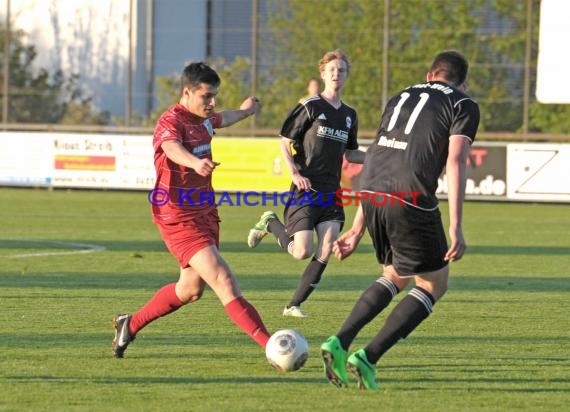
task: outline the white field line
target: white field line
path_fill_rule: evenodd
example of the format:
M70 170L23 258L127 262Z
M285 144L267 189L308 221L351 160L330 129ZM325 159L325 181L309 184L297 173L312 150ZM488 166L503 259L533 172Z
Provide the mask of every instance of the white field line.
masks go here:
M8 258L25 258L32 257L51 256L55 256L79 254L83 254L99 252L106 250L104 246L81 243L73 242L56 241L46 240L8 239L7 239L5 240L12 240L18 242L26 242L38 244L58 245L70 248L74 248L78 250L55 252L49 252L29 253L4 256Z

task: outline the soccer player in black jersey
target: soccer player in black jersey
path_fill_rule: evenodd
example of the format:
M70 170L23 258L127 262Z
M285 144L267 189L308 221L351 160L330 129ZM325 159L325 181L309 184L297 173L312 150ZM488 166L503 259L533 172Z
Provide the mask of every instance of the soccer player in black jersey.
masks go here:
M338 387L347 385L347 367L356 377L360 389L377 389L375 374L376 364L383 354L401 339L407 337L432 311L434 304L443 296L447 289L450 262L459 260L464 254L466 246L462 231L462 209L466 180L466 163L470 146L474 141L479 121L479 111L477 103L465 93L465 82L469 66L464 56L455 51L444 51L436 56L428 73L426 82L408 87L390 99L383 113L374 143L368 148L360 182L364 192L370 194L358 209L352 228L338 238L333 247L334 256L342 260L349 256L356 248L366 229L371 236L378 260L383 266L383 274L360 297L337 334L322 344L321 349L327 379ZM359 331L385 308L396 294L405 288L413 278L414 286L394 308L377 334L366 346L347 357L347 350ZM439 177L445 167L448 181L449 229L450 243L448 247L435 193Z
M292 175L291 197L284 211L285 226L281 223L273 211L265 212L249 232L248 245L253 248L257 246L263 237L269 232L276 237L280 246L297 259L312 258L305 270L293 296L283 312L283 316L306 317L307 313L301 310L300 305L308 298L319 282L332 252L332 247L344 223L345 217L342 203L335 195L340 186L340 179L343 154L349 162L362 163L364 159L364 152L359 150L357 140L358 123L356 111L341 100L342 91L350 70L350 61L341 49L325 53L319 64L320 74L325 86L322 93L309 97L296 105L285 120L280 131L282 152L287 168ZM317 246L313 256L313 231L317 232Z

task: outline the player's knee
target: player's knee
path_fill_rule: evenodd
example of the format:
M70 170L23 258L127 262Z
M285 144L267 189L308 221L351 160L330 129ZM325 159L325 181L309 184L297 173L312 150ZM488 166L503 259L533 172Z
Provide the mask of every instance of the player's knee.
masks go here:
M203 289L198 290L194 289L195 290L183 290L181 294L183 296L177 296L184 305L194 302L198 300L202 297L203 293Z
M194 294L190 295L186 301L185 300L184 304L188 304L199 300L202 296L203 294L203 290L198 292L197 292Z
M435 301L437 301L441 299L447 291L448 289L447 279L439 279L435 278L437 279L432 279L428 281L424 279L416 279L416 285L427 291L427 292L431 294Z
M403 277L399 276L394 267L390 265L391 266L385 266L383 270L383 277L388 279L395 284L400 291L406 288L410 280L410 277Z
M187 278L181 278L177 283L175 288L175 292L179 300L184 304L192 303L200 299L204 291L204 286L203 282L197 282L194 280L190 280Z
M436 301L437 301L443 297L447 291L448 290L448 286L446 282L445 284L438 285L432 293L432 295Z
M295 259L302 260L309 258L312 254L312 250L309 248L303 246L299 246L295 245L293 249L291 254Z

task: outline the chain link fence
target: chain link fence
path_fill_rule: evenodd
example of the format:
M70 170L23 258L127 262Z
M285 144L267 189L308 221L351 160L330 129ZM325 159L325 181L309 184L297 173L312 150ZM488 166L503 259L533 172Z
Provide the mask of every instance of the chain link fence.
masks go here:
M120 41L126 44L121 65L114 68L117 86L103 90L88 86L89 73L81 72L79 63L72 72L30 70L34 55L47 52L40 48L26 49L25 35L7 19L11 1L7 0L0 37L2 58L2 127L6 129L148 133L156 117L165 106L176 101L176 80L185 56L176 56L176 50L189 43L187 58L211 62L222 75L221 106L236 107L246 94L257 94L264 102L263 113L252 121L225 133L247 135L275 135L285 114L305 92L308 79L318 76L318 60L325 51L340 47L348 53L354 66L343 98L358 110L363 137L372 137L383 106L390 95L409 84L422 81L433 55L445 48L455 48L464 52L472 64L468 89L481 105L483 138L510 140L569 140L570 126L564 116L567 105L538 105L535 96L540 0L429 0L192 0L187 2L168 0L124 0L107 6L119 19ZM192 25L168 24L168 18L190 12L197 23ZM113 112L100 103L107 97L120 109ZM548 130L543 119L558 119L559 127ZM54 21L57 0L50 2ZM34 10L18 10L19 17ZM106 62L116 61L108 56Z

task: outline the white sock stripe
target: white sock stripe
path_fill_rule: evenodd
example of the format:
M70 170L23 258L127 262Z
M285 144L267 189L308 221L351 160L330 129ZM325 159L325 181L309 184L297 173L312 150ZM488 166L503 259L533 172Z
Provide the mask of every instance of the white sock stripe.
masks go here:
M316 260L320 263L324 265L327 265L328 263L328 261L324 260L319 257L316 256L316 255L314 256L315 260Z
M293 255L293 253L294 241L292 241L288 244L287 249L288 253L292 255Z
M376 280L377 283L381 284L387 288L389 290L393 298L398 292L398 290L394 283L390 280L384 277L381 277Z
M433 305L431 300L425 293L418 289L414 288L410 290L409 295L417 299L425 306L426 309L430 314L433 310Z

